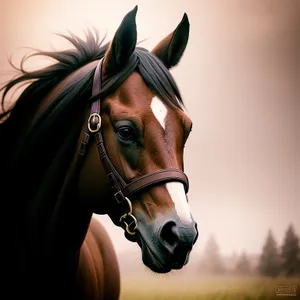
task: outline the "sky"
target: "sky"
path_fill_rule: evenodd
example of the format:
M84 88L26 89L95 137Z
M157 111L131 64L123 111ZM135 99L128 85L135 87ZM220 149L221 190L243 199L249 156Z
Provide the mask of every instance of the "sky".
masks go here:
M30 47L42 49L65 48L70 47L53 33L70 31L82 36L85 29L95 27L103 37L106 32L108 40L112 38L124 15L138 3L139 7L137 16L138 40L147 39L142 46L150 49L166 35L175 29L185 11L190 19L190 40L179 66L172 70L185 102L189 116L193 121L193 131L187 143L185 155L185 168L190 180L189 196L192 213L197 221L200 234L196 248L200 251L210 235L214 234L223 254L244 251L251 253L259 253L263 245L268 229L272 229L276 239L281 245L286 227L292 222L300 235L300 57L300 2L296 0L230 0L226 1L208 0L120 1L70 0L2 0L0 6L0 82L13 76L6 58L11 55L16 64L27 51L21 47ZM100 217L111 236L117 252L129 251L138 247L125 239L121 230L113 225L107 217ZM34 67L44 62L37 61L27 67Z

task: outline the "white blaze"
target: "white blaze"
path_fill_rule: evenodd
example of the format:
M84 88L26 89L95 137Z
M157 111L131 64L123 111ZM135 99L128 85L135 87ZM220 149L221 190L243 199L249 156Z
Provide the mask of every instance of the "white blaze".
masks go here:
M190 211L188 204L183 184L179 182L169 182L165 184L171 198L174 203L176 212L178 216L183 222L188 223L192 222ZM166 118L168 111L166 106L158 97L154 96L151 103L151 108L154 115L164 130L165 128Z
M190 210L188 205L186 196L183 184L179 182L168 182L167 184L166 182L166 187L173 202L174 202L175 208L176 211L178 216L183 222L188 223L192 222L191 217Z
M151 108L154 115L164 130L165 130L165 125L167 113L168 112L167 108L163 102L157 97L155 97L157 96L153 97L151 104Z

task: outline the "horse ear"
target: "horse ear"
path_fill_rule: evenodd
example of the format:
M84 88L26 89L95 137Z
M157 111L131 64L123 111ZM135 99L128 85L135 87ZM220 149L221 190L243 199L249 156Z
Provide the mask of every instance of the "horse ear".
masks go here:
M150 52L155 54L164 64L168 69L178 64L186 48L189 36L189 30L190 26L187 14L185 13L181 21L175 30L158 43L156 47Z
M135 20L138 7L135 5L134 9L127 13L123 19L119 27L116 32L112 41L105 55L103 63L102 72L105 78L107 78L113 75L121 69L126 63L131 56L134 51L136 46L137 38L136 20Z

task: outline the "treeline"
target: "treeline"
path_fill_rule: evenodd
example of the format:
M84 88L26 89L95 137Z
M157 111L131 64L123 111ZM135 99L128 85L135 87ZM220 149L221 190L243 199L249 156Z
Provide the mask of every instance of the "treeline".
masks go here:
M210 237L204 249L203 255L200 260L200 267L199 271L204 274L221 275L235 274L236 275L255 275L259 274L265 276L275 277L280 275L283 276L300 276L300 253L299 238L292 224L286 230L284 239L279 246L271 230L268 231L266 239L260 254L259 256L254 257L244 252L239 255L234 255L231 257L226 259L221 256L218 244L213 236Z

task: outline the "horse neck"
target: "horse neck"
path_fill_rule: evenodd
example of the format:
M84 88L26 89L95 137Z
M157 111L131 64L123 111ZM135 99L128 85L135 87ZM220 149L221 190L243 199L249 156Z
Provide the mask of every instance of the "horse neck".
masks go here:
M79 251L86 235L92 215L92 211L84 201L83 197L79 196L78 189L78 182L81 169L82 166L78 156L80 143L78 142L75 148L73 157L58 195L54 209L48 221L48 229L47 244L46 248L52 250L49 254L52 259L57 260L61 266L61 261L68 264L73 263L75 268L77 264ZM81 131L82 132L86 131L84 127ZM81 141L81 134L78 141Z
M80 249L83 242L91 220L92 212L78 196L77 187L77 150L79 130L74 130L65 137L59 137L61 141L55 140L50 141L60 146L43 176L42 180L37 182L31 179L20 180L20 190L28 184L31 186L27 195L15 190L12 195L17 195L18 202L16 216L17 222L16 231L11 236L15 244L16 252L10 256L15 256L15 269L28 278L28 286L32 286L31 282L38 281L43 288L47 282L51 285L69 281L71 283L77 269ZM85 111L83 111L74 116L78 124L84 124ZM37 111L32 111L32 115L36 115ZM42 157L45 153L37 153ZM44 275L49 280L42 279ZM26 170L22 174L26 176ZM24 164L28 165L26 159ZM73 154L73 159L69 159Z
M85 204L82 198L78 198L77 187L77 176L74 164L72 164L66 177L64 183L60 192L53 212L48 222L48 226L47 249L51 249L51 253L48 254L55 259L62 260L66 262L67 260L75 262L88 229L92 215L92 211Z
M86 235L92 215L92 213L77 195L77 188L76 184L77 180L76 167L76 155L75 155L58 196L56 203L48 219L45 220L44 227L47 228L43 237L42 246L38 248L42 251L39 253L32 248L36 246L31 247L32 252L30 256L31 258L28 262L30 278L36 280L39 284L42 291L48 290L55 297L58 293L68 295L76 290L74 286L79 262L79 255L81 247Z

